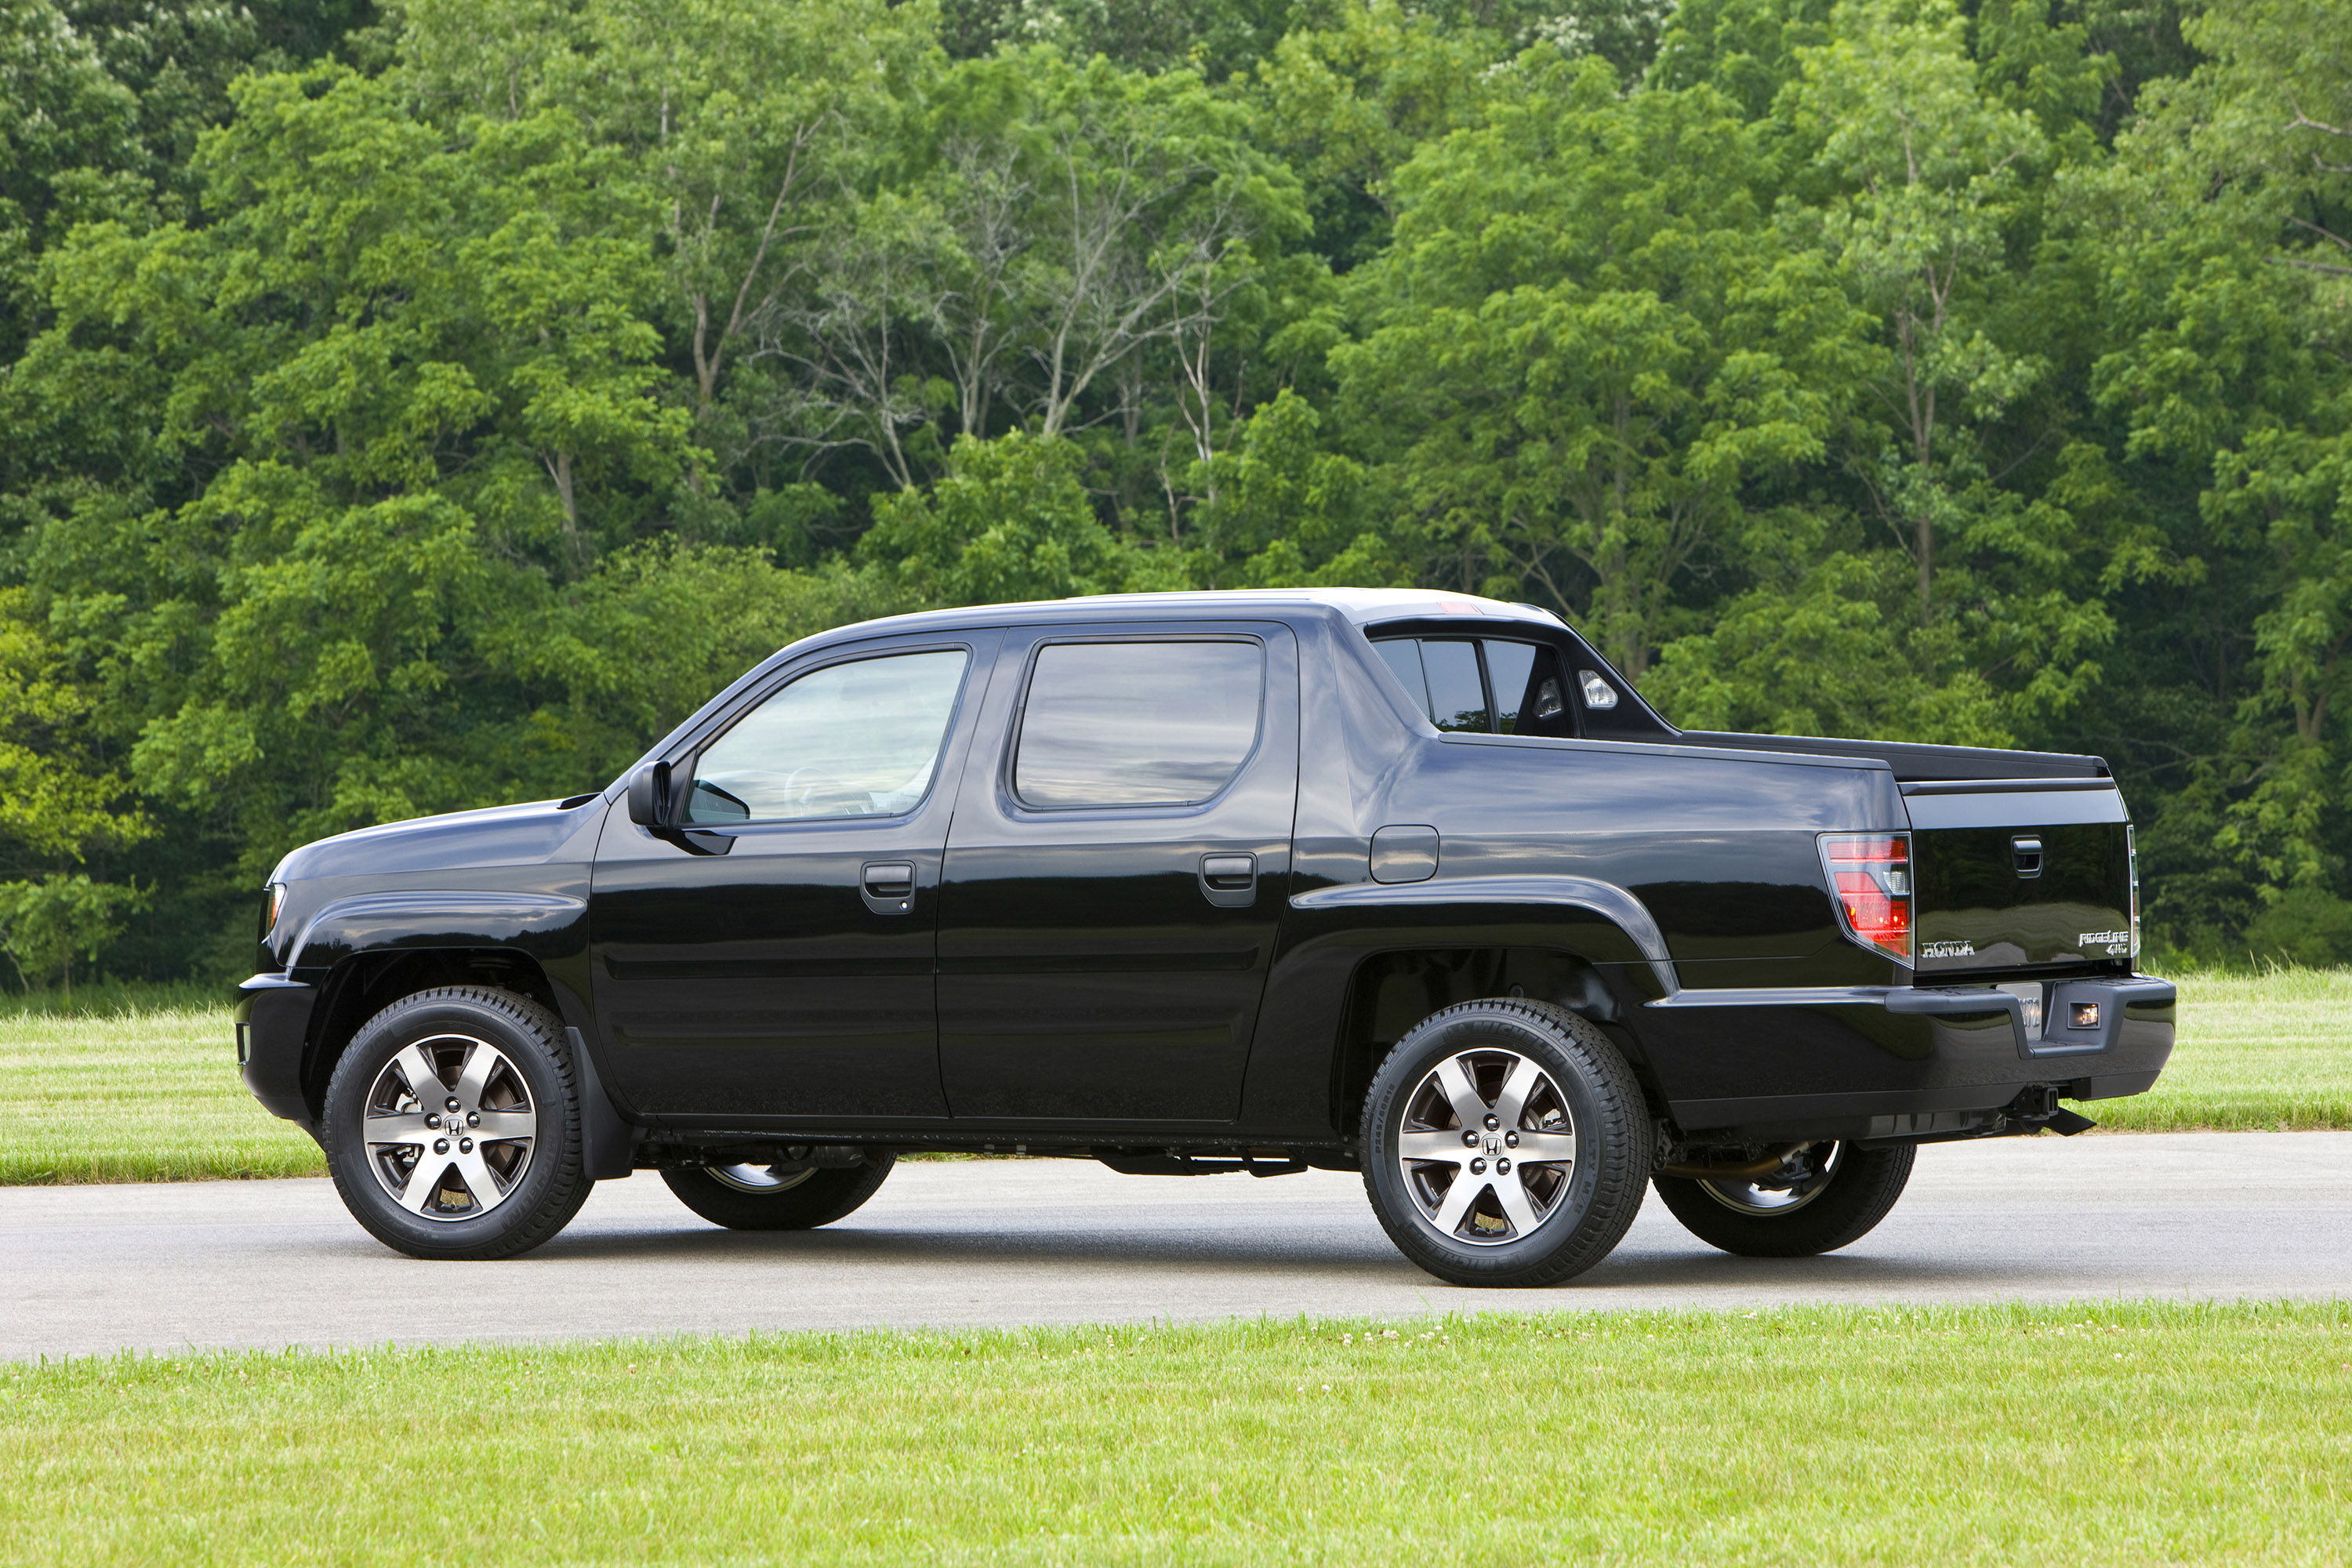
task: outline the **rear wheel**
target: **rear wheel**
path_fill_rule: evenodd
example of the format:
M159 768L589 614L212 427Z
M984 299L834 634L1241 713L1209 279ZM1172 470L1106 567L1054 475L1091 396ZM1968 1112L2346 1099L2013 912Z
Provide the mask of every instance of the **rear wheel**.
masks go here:
M861 1206L878 1189L895 1163L894 1151L868 1151L863 1162L856 1166L825 1168L801 1162L765 1165L689 1165L664 1167L661 1177L683 1204L698 1215L717 1225L740 1230L793 1230L817 1227L839 1220Z
M1741 1256L1770 1258L1810 1256L1843 1248L1873 1230L1895 1206L1908 1182L1916 1152L1911 1144L1865 1150L1832 1140L1801 1145L1785 1154L1777 1168L1759 1174L1727 1178L1657 1176L1654 1184L1667 1207L1692 1235L1717 1248Z
M1554 1005L1513 998L1456 1005L1427 1018L1396 1045L1375 1075L1364 1111L1365 1181L1375 1212L1391 1240L1413 1261L1443 1279L1460 1285L1539 1286L1564 1280L1595 1265L1616 1246L1638 1212L1652 1159L1652 1128L1643 1093L1623 1058L1592 1024Z
M426 1258L497 1258L522 1253L550 1239L575 1215L594 1184L584 1173L573 1071L560 1024L544 1007L519 994L486 987L464 986L428 990L397 1001L363 1025L337 1063L326 1092L320 1138L340 1194L355 1218L379 1240L410 1256Z

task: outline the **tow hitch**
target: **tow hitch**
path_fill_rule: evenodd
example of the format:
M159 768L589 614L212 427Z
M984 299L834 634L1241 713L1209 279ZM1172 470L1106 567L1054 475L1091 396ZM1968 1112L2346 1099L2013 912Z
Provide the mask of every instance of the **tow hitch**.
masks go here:
M2021 1090L2005 1110L2005 1113L2032 1131L2046 1128L2063 1136L2073 1136L2093 1129L2097 1125L2094 1121L2060 1106L2057 1088L2051 1085L2035 1085Z

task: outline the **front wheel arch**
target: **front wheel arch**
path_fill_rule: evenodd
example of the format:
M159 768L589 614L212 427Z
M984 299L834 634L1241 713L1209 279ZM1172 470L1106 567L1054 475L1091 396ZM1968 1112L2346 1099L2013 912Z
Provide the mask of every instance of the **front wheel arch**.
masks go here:
M527 999L561 1020L563 1013L550 977L537 958L514 948L472 947L377 949L352 954L339 962L323 983L310 1022L300 1073L303 1096L316 1130L322 1122L326 1090L340 1059L360 1029L386 1007L410 994L437 987L475 985L509 992Z

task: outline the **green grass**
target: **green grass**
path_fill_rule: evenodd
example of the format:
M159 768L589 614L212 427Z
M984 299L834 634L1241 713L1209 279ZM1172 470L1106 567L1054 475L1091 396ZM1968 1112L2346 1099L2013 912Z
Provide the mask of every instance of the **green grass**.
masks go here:
M1494 1316L1397 1324L1273 1322L1186 1328L766 1336L544 1348L228 1355L0 1369L0 1557L12 1563L1532 1563L1584 1561L1689 1563L2341 1563L2352 1528L2352 1303L2191 1305Z
M2280 970L2260 974L2191 974L2179 979L2182 997L2177 1048L2156 1089L2147 1095L2085 1104L2081 1110L2116 1131L2352 1130L2352 970Z
M178 1180L323 1174L326 1167L318 1147L300 1130L263 1111L245 1089L236 1066L229 1008L215 1006L150 1008L124 1013L62 1015L25 1010L0 1015L0 1184Z
M316 1148L301 1131L260 1111L236 1077L227 1007L195 1005L196 992L85 994L83 1012L26 1005L21 997L0 1008L0 1184L316 1174L325 1167ZM2084 1107L2104 1127L2118 1131L2352 1129L2352 970L2281 971L2263 975L2191 975L2182 979L2181 1039L2165 1076L2151 1094Z

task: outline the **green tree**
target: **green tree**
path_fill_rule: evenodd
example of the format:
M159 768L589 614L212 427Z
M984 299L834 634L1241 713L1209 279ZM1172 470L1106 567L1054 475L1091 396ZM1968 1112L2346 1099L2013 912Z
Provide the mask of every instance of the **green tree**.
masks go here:
M491 654L497 628L593 573L599 552L625 542L687 457L687 414L655 398L659 336L645 317L661 279L634 191L564 116L469 121L446 132L415 119L391 84L328 68L240 84L237 120L206 145L208 225L93 226L58 254L57 325L17 368L31 401L79 399L87 376L131 361L153 368L125 391L145 395L153 488L49 516L33 531L34 581L63 624L86 628L77 650L141 724L132 772L156 798L234 817L252 872L292 843L344 826L475 802L504 782L557 771L520 753L501 715L531 700ZM138 563L94 581L86 572L93 554ZM163 498L191 470L208 478L175 505Z
M955 443L947 474L932 487L876 498L876 524L860 543L861 557L887 568L903 597L915 604L953 605L1054 598L1124 590L1129 563L1115 537L1097 520L1082 485L1083 456L1066 440L1014 431L990 441L964 436Z
M1342 272L1370 258L1386 244L1396 214L1391 178L1421 145L1474 122L1492 68L1503 56L1498 37L1480 30L1450 29L1426 10L1408 12L1399 0L1345 5L1330 27L1292 32L1257 66L1251 89L1262 101L1269 139L1303 179L1320 251Z
M2100 303L2113 335L2096 373L2101 401L2126 426L2118 469L2168 530L2169 550L2183 561L2177 591L2143 611L2142 710L2168 715L2192 748L2150 760L2180 778L2149 832L2153 915L2210 950L2229 950L2232 929L2303 889L2305 910L2339 890L2352 831L2344 810L2346 707L2352 651L2352 375L2345 324L2352 272L2352 12L2339 0L2287 0L2208 12L2186 29L2210 59L2184 82L2158 84L2143 98L2144 121L2121 140L2116 165L2076 183L2085 241L2101 257Z
M1855 364L1860 320L1820 257L1786 242L1769 216L1773 170L1756 133L1712 88L1622 94L1606 65L1530 52L1480 127L1429 146L1397 176L1402 209L1393 249L1359 276L1370 331L1333 354L1350 425L1367 451L1386 454L1374 480L1410 508L1395 520L1424 580L1547 603L1580 615L1612 658L1638 679L1659 645L1683 626L1677 578L1745 527L1751 483L1824 457Z
M88 867L154 835L155 825L128 802L129 787L113 767L93 723L94 694L76 680L29 616L29 595L22 589L0 590L0 944L26 985L62 984L69 994L76 962L91 960L121 930L121 915L143 903L146 892L134 884L91 878Z
M36 326L38 257L76 222L137 207L145 193L136 173L144 162L136 136L139 106L136 95L114 78L89 40L76 31L56 0L0 0L0 363L15 357Z

